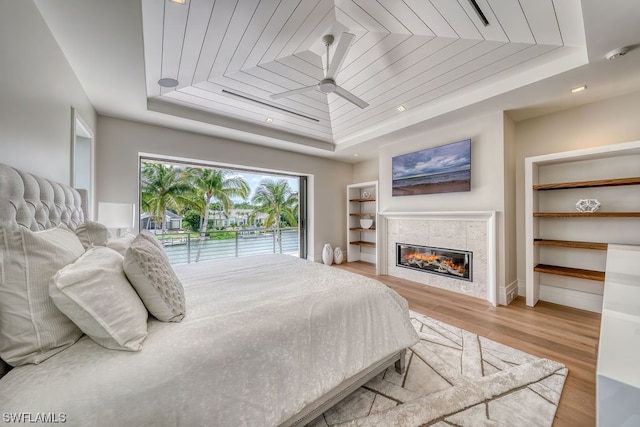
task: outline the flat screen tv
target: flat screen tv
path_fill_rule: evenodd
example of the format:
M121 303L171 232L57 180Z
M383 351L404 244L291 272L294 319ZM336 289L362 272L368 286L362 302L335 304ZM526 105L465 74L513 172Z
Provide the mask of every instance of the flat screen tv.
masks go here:
M471 139L434 147L411 153L400 155L392 158L392 196L399 196L471 191Z

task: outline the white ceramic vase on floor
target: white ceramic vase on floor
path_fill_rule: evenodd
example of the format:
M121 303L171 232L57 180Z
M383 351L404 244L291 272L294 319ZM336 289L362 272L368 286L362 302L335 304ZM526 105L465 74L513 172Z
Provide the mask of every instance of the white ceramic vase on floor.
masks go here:
M344 256L343 253L342 249L340 247L336 247L334 251L334 262L337 264L341 264L343 261Z
M323 248L322 255L323 263L327 265L331 265L333 262L333 258L334 256L332 246L328 243L326 244L325 244Z

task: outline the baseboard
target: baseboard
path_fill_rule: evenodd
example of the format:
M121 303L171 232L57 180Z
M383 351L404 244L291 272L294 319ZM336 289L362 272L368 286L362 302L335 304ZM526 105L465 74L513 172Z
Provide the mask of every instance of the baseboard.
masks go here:
M518 290L518 281L516 280L504 287L499 290L499 302L498 300L499 305L507 305L511 303L519 293Z

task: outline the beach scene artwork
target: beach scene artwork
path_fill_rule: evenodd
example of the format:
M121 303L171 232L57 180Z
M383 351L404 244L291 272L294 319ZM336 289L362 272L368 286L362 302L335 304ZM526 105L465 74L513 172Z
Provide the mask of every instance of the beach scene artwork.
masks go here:
M471 187L471 139L393 157L392 162L392 196L399 196L470 191Z

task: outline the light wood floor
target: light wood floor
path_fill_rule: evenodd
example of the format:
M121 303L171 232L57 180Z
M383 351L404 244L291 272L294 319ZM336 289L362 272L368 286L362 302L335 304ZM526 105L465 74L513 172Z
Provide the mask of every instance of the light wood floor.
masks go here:
M411 309L418 312L537 356L551 359L563 363L569 370L554 422L554 427L595 426L595 375L600 323L600 314L544 302L540 302L533 308L525 306L524 297L519 297L509 305L494 307L483 300L389 276L375 276L375 267L371 264L362 262L342 263L337 267L377 279L394 289L407 300Z

